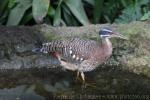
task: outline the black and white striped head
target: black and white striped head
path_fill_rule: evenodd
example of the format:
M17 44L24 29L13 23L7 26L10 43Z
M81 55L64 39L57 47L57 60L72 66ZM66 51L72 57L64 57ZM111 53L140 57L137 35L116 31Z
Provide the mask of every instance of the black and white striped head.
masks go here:
M99 34L101 38L105 38L118 37L124 39L125 39L127 38L122 35L116 32L115 32L111 29L107 27L103 28L102 28L99 33Z
M109 38L111 35L112 33L113 35L113 31L109 28L105 27L106 28L102 28L99 33L100 37L103 38Z

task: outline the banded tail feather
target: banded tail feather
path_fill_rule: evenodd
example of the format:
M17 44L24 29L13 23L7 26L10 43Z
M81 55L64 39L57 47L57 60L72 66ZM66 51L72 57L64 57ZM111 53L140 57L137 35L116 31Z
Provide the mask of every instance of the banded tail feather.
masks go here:
M60 42L62 41L53 41L55 42L44 43L42 46L42 48L36 48L32 50L32 52L39 53L46 53L57 52L62 53L63 51L63 47L64 47L62 43Z

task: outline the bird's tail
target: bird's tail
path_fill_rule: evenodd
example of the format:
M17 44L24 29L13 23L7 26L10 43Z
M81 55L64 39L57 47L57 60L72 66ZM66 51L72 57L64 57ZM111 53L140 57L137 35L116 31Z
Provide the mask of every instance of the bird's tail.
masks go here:
M58 41L54 41L56 42L51 42L42 44L42 47L40 48L36 48L32 50L32 52L37 53L44 53L57 52L62 52L63 50L62 51L63 47L63 43Z
M33 51L31 52L38 53L42 53L42 52L41 48L35 48L31 50Z
M37 53L48 53L49 52L48 49L49 51L49 46L44 46L44 44L42 48L36 48L32 49L32 52Z

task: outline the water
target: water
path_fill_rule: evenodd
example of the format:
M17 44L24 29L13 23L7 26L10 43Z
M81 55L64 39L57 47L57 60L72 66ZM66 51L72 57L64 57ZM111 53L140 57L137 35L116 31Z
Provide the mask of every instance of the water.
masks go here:
M86 77L87 86L86 88L83 88L81 82L75 80L76 74L75 72L69 71L60 71L58 72L44 68L42 69L36 69L24 70L16 71L12 70L8 71L1 71L0 76L0 100L39 100L60 99L105 99L105 100L109 99L124 98L128 99L130 98L137 99L141 98L142 99L150 99L150 78L147 77L143 75L137 75L133 73L125 71L123 71L120 69L113 69L110 67L106 67L108 68L101 68L91 72L85 73Z

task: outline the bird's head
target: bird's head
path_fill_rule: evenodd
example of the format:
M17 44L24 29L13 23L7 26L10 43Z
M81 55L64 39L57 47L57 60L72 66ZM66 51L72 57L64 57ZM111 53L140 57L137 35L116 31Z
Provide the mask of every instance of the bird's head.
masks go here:
M120 34L107 27L103 28L102 28L99 33L100 37L103 38L108 38L117 37L123 39L127 39L127 38Z

